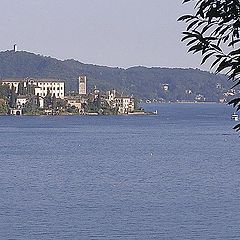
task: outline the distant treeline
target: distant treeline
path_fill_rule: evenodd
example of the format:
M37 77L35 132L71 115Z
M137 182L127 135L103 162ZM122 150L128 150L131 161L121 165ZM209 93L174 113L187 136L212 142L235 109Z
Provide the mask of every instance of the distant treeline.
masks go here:
M135 67L127 69L115 68L86 64L73 60L67 60L63 61L52 58L21 51L22 52L6 51L0 53L0 78L17 77L28 77L51 78L56 78L66 80L66 90L77 90L78 82L77 80L79 75L86 75L88 78L88 89L90 90L96 85L99 90L105 91L109 89L117 89L127 94L136 96L141 99L164 99L168 101L185 100L193 101L198 94L203 95L206 101L217 101L222 97L224 92L231 88L231 82L228 82L226 77L222 75L216 75L196 69L180 69ZM164 89L164 84L168 84L168 90Z

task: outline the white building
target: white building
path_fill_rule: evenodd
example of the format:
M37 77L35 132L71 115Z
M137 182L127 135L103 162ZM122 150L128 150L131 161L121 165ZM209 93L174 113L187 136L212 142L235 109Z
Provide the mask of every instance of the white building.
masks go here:
M133 112L134 110L134 99L133 99L129 97L124 97L124 96L122 97L117 97L116 99L116 103L118 107L118 112L121 114L128 114L129 112Z
M65 99L68 103L70 106L74 106L78 108L80 110L82 109L84 104L84 100L82 98L76 97L65 97Z
M39 97L39 106L40 108L44 108L44 98L43 97Z
M87 77L85 76L80 76L79 79L79 94L82 95L86 95L87 93Z
M163 84L162 85L163 89L165 92L169 91L169 84L165 84L167 83Z
M54 94L56 98L59 98L64 99L65 85L66 84L62 81L59 81L54 79L40 79L33 83L35 85L36 85L35 91L35 95L39 94L40 97L45 97L49 92L51 96L54 96Z
M16 101L17 107L21 107L25 105L26 105L26 104L28 101L28 97L27 96L23 96L19 95L19 97L18 95Z
M26 88L28 86L32 86L34 90L33 94L35 95L39 95L41 97L45 97L48 93L57 98L59 98L64 99L65 87L65 82L57 79L43 79L27 78L23 79L17 78L8 78L10 79L6 79L0 80L0 83L9 85L12 90L12 86L13 87L15 88L15 92L18 93L19 91L20 83L22 83L22 86Z
M135 107L134 102L134 98L132 97L124 96L121 94L120 94L115 90L110 90L112 91L108 91L106 95L106 100L111 107L116 108L117 106L119 114L127 114L133 112L134 112Z

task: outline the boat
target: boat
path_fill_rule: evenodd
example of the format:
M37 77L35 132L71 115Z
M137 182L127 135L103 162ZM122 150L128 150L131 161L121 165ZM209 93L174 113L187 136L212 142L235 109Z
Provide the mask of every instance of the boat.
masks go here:
M235 121L239 121L239 115L237 113L233 113L231 116L231 120L232 119Z

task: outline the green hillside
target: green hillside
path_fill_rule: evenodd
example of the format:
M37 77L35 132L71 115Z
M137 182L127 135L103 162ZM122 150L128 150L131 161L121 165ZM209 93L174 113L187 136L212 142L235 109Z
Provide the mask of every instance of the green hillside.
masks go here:
M88 79L88 90L92 89L95 84L102 91L115 88L128 94L132 94L140 98L147 99L158 99L163 98L167 100L192 100L196 95L201 94L206 98L206 101L218 101L224 92L231 88L231 82L228 82L226 77L221 75L216 75L196 69L180 69L135 67L127 69L115 68L86 64L73 60L67 60L63 61L52 58L21 51L17 52L11 51L0 52L0 78L17 77L22 77L57 78L65 80L67 90L77 90L77 79L79 75L87 75ZM163 84L168 84L169 90L164 92ZM217 88L217 83L219 87Z

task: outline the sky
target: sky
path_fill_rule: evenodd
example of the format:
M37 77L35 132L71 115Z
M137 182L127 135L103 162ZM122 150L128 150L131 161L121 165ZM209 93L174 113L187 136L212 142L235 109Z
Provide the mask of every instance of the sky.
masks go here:
M206 66L200 66L201 56L197 55L188 54L186 45L180 41L182 36L181 32L185 30L185 24L177 22L177 18L182 15L193 12L192 5L186 4L182 5L182 0L0 0L0 6L1 10L0 19L0 51L4 51L12 48L16 42L19 50L31 52L64 60L67 59L74 59L84 63L126 68L134 66L197 68L204 69Z

